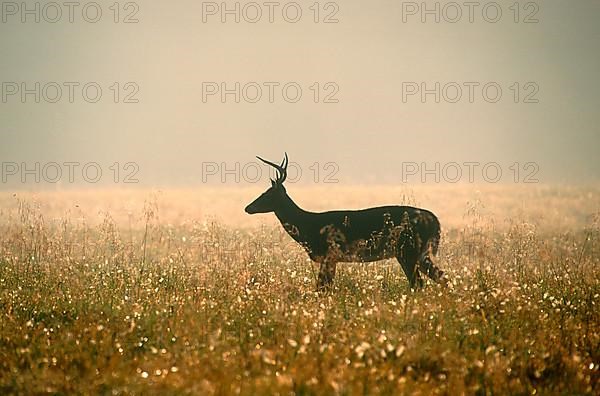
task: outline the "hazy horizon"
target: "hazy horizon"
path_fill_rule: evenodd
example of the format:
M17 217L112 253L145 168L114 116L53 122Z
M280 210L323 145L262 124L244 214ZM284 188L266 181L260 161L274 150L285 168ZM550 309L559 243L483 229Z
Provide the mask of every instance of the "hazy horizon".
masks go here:
M251 23L255 10L240 2L240 23L230 15L224 24L209 2L180 1L165 3L138 1L132 9L120 3L119 14L102 2L102 17L98 23L85 22L78 7L70 24L66 7L60 20L50 24L55 10L40 8L40 22L20 10L3 9L0 33L2 86L0 152L3 172L1 190L63 188L51 183L21 182L22 162L31 170L39 161L38 175L52 161L60 165L63 175L58 185L73 185L90 188L115 184L130 187L122 180L133 171L138 185L149 187L237 184L230 174L222 184L221 175L239 165L240 185L250 185L248 174L257 155L279 162L285 150L303 170L303 183L323 183L328 174L344 184L395 184L403 181L407 163L423 164L431 170L439 162L441 183L454 178L454 173L442 174L449 163L459 164L464 175L459 182L468 182L464 163L498 164L503 174L502 183L522 183L531 172L539 183L583 183L600 181L600 121L599 80L600 3L596 1L563 2L559 1L521 2L518 15L509 3L501 2L502 18L494 24L480 11L488 2L475 9L471 23L465 7L458 23L447 22L455 16L449 2L440 2L440 23L431 14L423 24L412 2L384 1L366 4L358 1L320 3L318 16L309 4L299 3L303 15L298 23L287 22L281 12L287 1L274 10L274 23L269 23L266 6L260 21ZM64 162L97 163L104 175L99 183L90 183L77 174L73 183L68 182ZM89 104L80 89L90 82L102 89L102 98ZM235 95L210 94L215 87L233 89L239 83L240 103L235 103ZM415 87L433 89L440 82L440 103L435 103L435 94L410 94ZM39 81L40 104L33 93L22 95L22 87L33 90ZM405 181L421 185L421 169ZM66 83L75 83L73 103L69 102ZM503 90L496 104L490 100L496 86ZM56 87L62 87L62 99L51 103ZM297 86L303 91L298 103L291 103ZM259 101L253 104L257 85L263 91ZM273 104L268 100L269 86L274 88ZM469 85L474 88L473 103L468 99ZM451 104L459 86L462 98ZM491 83L487 97L479 89ZM286 84L291 84L286 97L280 89ZM487 183L479 173L476 182ZM128 17L138 23L122 23ZM268 183L266 173L259 183ZM338 23L322 23L328 18ZM233 9L236 2L225 2Z

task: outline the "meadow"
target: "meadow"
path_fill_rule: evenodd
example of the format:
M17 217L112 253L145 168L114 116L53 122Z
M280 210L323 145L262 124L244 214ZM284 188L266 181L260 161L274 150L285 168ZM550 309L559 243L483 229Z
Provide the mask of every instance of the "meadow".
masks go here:
M261 192L260 188L215 188L156 190L82 190L0 193L0 394L317 394L504 395L515 394L600 395L600 186L521 185L381 187L291 186L287 190L301 207L314 211L391 204L419 205L435 212L443 225L442 243L436 261L451 280L446 287L429 283L423 290L411 291L397 261L339 265L333 290L317 293L315 287L316 270L303 250L287 236L273 215L247 216L242 209Z

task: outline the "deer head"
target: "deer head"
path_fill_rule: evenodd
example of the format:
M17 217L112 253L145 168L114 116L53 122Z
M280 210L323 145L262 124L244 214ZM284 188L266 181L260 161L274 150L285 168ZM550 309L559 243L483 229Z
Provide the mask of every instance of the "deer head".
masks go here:
M288 157L286 152L285 156L280 166L257 156L259 160L273 167L277 170L277 176L275 180L271 179L271 187L262 194L245 208L245 211L249 214L274 212L273 211L280 207L283 200L286 196L286 191L283 184L287 176Z

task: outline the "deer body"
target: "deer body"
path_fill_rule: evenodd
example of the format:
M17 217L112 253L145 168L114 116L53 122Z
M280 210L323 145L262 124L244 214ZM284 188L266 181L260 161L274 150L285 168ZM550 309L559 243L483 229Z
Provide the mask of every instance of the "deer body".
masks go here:
M429 252L436 254L440 236L440 224L435 215L429 211L408 206L387 206L358 210L342 210L317 213L303 210L289 197L283 185L287 157L280 166L261 159L280 171L280 177L272 182L272 187L246 207L246 213L259 213L274 212L288 234L306 250L312 260L320 264L318 287L322 288L330 284L334 279L337 262L369 262L395 257L400 263L412 287L422 286L420 270L438 282L444 274L430 261Z

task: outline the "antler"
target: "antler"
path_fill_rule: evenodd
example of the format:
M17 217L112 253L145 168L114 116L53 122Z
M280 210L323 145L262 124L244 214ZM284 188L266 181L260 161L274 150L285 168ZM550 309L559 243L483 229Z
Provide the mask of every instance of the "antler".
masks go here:
M285 156L281 164L282 165L278 165L262 158L258 156L257 157L258 159L267 164L273 167L277 170L278 174L277 178L274 182L281 184L285 181L287 175L288 157L286 152Z

